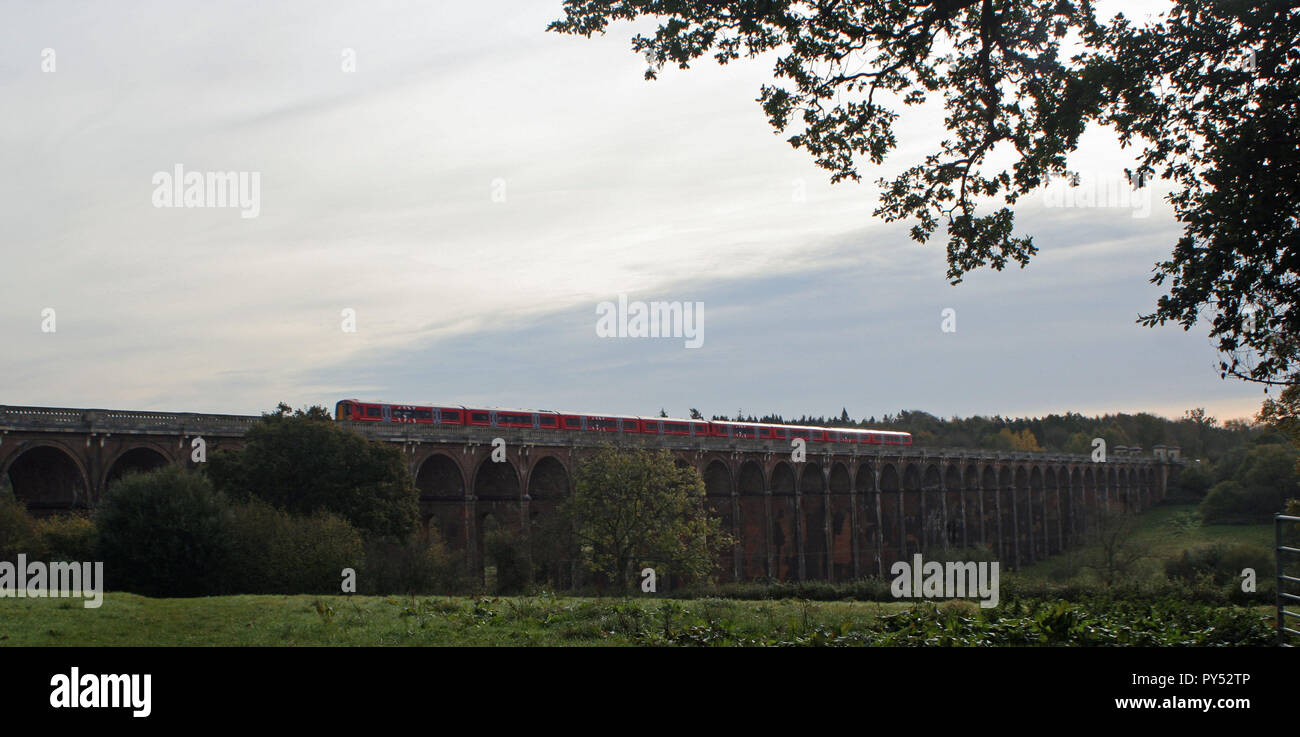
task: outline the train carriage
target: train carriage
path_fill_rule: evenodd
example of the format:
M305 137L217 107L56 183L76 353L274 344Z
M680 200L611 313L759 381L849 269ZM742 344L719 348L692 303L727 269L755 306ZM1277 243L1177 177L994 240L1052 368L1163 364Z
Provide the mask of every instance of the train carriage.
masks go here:
M336 419L344 421L407 423L593 432L609 432L623 434L646 434L685 437L706 437L786 441L798 439L819 443L887 445L911 446L913 437L906 432L727 421L709 421L690 419L573 413L538 410L466 407L462 405L411 405L346 399L336 403Z

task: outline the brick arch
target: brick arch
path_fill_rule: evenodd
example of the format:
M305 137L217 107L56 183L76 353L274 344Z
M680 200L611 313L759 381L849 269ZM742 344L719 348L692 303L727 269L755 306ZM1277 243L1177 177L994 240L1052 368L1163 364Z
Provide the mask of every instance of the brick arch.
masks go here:
M552 454L543 454L533 459L529 468L526 485L528 495L532 501L561 499L568 496L571 490L571 477L568 469L560 458Z
M729 464L721 458L714 457L707 460L701 475L704 481L706 492L709 496L728 497L732 495L733 487L732 474Z
M894 562L903 558L902 548L903 534L900 528L900 520L901 508L900 504L901 476L895 463L891 461L883 463L880 469L879 482L881 553L881 565L886 572Z
M1064 535L1063 514L1060 470L1052 466L1047 466L1043 474L1044 492L1047 514L1045 519L1047 540L1046 550L1059 552L1065 548Z
M736 525L741 550L740 577L751 580L768 576L767 543L767 525L766 504L764 491L766 483L762 463L750 458L742 463L736 475L736 483L738 514Z
M944 500L940 491L943 483L942 474L937 463L931 462L925 464L921 476L921 493L919 497L921 513L917 533L922 552L944 547L946 537L944 506Z
M733 485L731 469L727 462L718 457L706 460L702 476L704 482L706 495L705 502L710 514L720 520L722 530L739 539L735 525L735 517L733 513ZM736 559L743 547L738 543L734 549L730 560L720 559L714 573L720 582L730 581L739 564Z
M10 482L14 495L32 511L39 513L69 509L79 506L87 506L91 503L88 471L79 454L59 439L22 442L7 461L2 473Z
M797 577L799 570L795 489L797 484L797 479L793 466L787 461L782 460L775 464L771 473L771 548L774 568L773 575L782 580L791 580Z
M415 483L422 499L464 499L467 486L463 468L453 455L438 451L425 456L418 464L415 476Z
M1029 546L1031 560L1039 560L1047 555L1047 532L1048 528L1047 517L1047 496L1044 490L1043 473L1042 468L1036 464L1029 468L1028 478Z
M167 465L173 461L168 452L157 444L145 442L131 445L115 455L111 461L106 464L100 487L106 491L109 485L129 473L149 471Z
M497 462L488 457L479 462L475 469L471 483L472 495L479 500L487 499L518 500L521 495L521 485L518 471L513 461L508 459Z
M828 547L826 530L827 514L825 494L826 488L826 475L822 466L815 461L804 463L798 474L798 485L802 510L800 532L803 541L802 578L806 580L825 580L828 575L827 553Z
M966 465L962 474L963 495L965 507L964 527L965 533L965 546L970 547L984 543L983 516L982 517L983 501L981 487L980 470L978 464L973 462Z
M853 487L857 510L856 527L859 566L858 575L883 575L881 568L881 535L879 511L879 496L876 492L876 477L874 465L869 461L861 461L853 474Z
M900 554L902 559L908 559L921 548L922 523L922 496L921 467L915 462L908 462L904 465L901 478L902 490L900 502L902 513L899 522L899 532Z
M870 461L864 461L859 464L854 483L854 489L859 492L868 493L876 491L876 483L874 467Z
M966 546L965 533L965 517L964 513L965 497L963 487L961 469L959 463L947 463L943 471L944 522L944 536L943 541L946 547L962 547Z
M853 480L847 464L842 459L832 463L828 477L829 501L828 518L830 530L829 540L830 550L828 554L830 569L830 579L835 580L847 580L859 574L855 566L855 543L854 538L856 527L861 523L854 517L855 507L853 496Z
M416 467L415 482L420 498L421 515L424 529L435 534L453 549L464 549L468 536L467 528L466 487L463 468L454 456L441 452L434 452L424 457Z

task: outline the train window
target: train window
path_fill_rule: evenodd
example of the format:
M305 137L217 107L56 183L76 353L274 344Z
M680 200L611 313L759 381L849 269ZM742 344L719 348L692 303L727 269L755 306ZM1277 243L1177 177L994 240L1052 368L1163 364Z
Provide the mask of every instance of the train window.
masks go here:
M544 415L539 418L541 427L555 427L557 423L557 418L553 416Z
M664 423L663 428L665 432L684 433L689 432L688 426L684 423Z
M565 427L571 429L581 429L581 418L573 417L566 417L563 422Z
M458 411L439 410L442 423L459 423L460 420Z
M431 420L433 415L432 410L424 409L419 409L414 411L414 418L418 420Z
M365 413L367 417L381 417L381 411L379 407L375 406L368 406Z
M498 422L504 424L515 424L532 425L532 419L529 415L498 413Z
M589 417L587 425L589 430L617 430L618 428L617 421L604 419L590 418Z
M470 414L472 422L488 422L490 418L488 412L474 412Z
M703 435L707 433L707 425L704 423L692 423L693 428L696 435Z
M637 422L630 420L624 420L623 423L623 431L637 431Z

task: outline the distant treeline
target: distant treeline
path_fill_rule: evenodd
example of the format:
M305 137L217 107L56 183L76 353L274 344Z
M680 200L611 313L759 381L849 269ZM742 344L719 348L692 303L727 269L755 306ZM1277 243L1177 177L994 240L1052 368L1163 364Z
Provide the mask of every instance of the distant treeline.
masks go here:
M724 420L885 429L912 433L915 445L931 447L956 447L1077 453L1091 453L1093 438L1105 438L1108 450L1120 446L1138 446L1149 452L1155 444L1179 446L1184 457L1216 460L1234 449L1262 442L1287 443L1287 439L1266 425L1236 420L1221 423L1200 409L1186 411L1184 418L1173 420L1148 413L1087 416L1077 413L1055 414L1035 418L973 417L944 419L923 411L905 410L896 414L853 420L845 409L838 417L804 415L799 417L770 414L759 417L738 412L735 417L713 416L713 420ZM694 408L691 416L702 417Z

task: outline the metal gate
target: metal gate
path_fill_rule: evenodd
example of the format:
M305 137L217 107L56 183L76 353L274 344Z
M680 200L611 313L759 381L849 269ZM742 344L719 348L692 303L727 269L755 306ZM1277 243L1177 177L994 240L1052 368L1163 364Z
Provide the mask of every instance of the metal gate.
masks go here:
M1277 629L1278 647L1294 647L1300 634L1300 613L1300 577L1285 574L1285 566L1289 561L1293 566L1292 571L1300 575L1300 517L1275 513L1275 549Z

